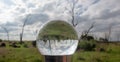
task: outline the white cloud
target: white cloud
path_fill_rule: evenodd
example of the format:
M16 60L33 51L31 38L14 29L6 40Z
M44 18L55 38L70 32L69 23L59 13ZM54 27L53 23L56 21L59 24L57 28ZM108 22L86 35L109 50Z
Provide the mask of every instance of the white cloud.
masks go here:
M6 27L10 30L11 36L10 36L12 40L12 38L19 39L19 34L21 31L21 27L23 22L28 14L32 14L31 17L27 23L27 26L25 28L25 33L26 35L24 39L29 39L34 38L35 40L34 34L35 36L34 32L39 29L42 24L49 20L60 19L68 21L70 19L70 15L68 9L69 11L70 7L69 4L74 1L73 0L69 0L69 2L68 2L65 0L8 0L10 1L5 0L1 0L0 3L0 23L1 21L0 25L2 25ZM93 32L99 34L97 33L101 34L100 33L108 30L108 26L110 25L114 26L114 32L117 31L119 31L119 27L120 21L119 22L120 16L120 7L119 9L120 3L119 5L120 1L118 0L78 0L80 1L75 3L77 3L75 9L75 10L79 13L75 15L75 20L78 20L80 22L78 26L77 25L77 30L81 31L81 32L85 30L89 27L91 23L96 22L96 26L94 27ZM2 35L4 35L3 37L0 36L0 38L6 38L5 37L5 33L4 34L1 32ZM0 30L2 30L1 28Z

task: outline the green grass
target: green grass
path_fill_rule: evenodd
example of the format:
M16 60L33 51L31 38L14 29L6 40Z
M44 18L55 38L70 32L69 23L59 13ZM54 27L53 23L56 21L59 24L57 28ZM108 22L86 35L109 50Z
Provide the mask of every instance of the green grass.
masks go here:
M41 56L36 48L0 48L0 62L41 62Z
M104 52L96 51L85 51L79 50L81 51L76 51L76 52L73 56L73 62L119 62L120 60L120 44L115 44L113 43L107 44L101 43L103 44L97 44L97 45L96 49L100 48L104 48L105 50ZM18 48L14 48L6 46L8 47L4 47L0 48L0 62L42 62L42 57L38 50L36 49L38 48L31 47L31 42L26 42L27 45L28 43L29 48L23 48L25 47Z
M113 44L112 43L107 45L108 44L106 44L102 43L104 44L99 44L98 43L97 48L102 47L100 48L105 48L105 52L95 51L78 51L74 54L73 58L74 56L73 61L76 62L119 62L120 60L120 43L119 45Z

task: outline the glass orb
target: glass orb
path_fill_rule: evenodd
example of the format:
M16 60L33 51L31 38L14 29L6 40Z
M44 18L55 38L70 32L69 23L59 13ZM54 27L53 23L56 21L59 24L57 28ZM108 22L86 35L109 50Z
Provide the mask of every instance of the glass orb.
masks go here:
M74 28L68 23L64 21L58 20L53 20L55 21L51 21L45 24L42 28L43 29L40 29L37 39L37 45L38 49L41 53L43 55L54 55L52 56L59 55L72 55L75 51L77 47L78 43L78 36Z

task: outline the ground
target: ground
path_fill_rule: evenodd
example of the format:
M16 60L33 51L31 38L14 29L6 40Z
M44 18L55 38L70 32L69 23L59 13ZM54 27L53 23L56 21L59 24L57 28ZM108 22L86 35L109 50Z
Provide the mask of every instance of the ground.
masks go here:
M108 44L104 43L100 43L99 45L98 43L96 49L99 49L101 47L105 49L105 51L96 51L98 50L94 51L86 51L80 50L76 51L76 52L73 56L73 62L119 62L120 60L120 50L119 46L120 48L120 43L110 43ZM32 43L30 42L26 42L27 45L28 43L28 48L21 47L19 48L7 47L9 46L5 47L0 47L0 62L42 62L42 56L39 52L36 47L32 47L30 44Z

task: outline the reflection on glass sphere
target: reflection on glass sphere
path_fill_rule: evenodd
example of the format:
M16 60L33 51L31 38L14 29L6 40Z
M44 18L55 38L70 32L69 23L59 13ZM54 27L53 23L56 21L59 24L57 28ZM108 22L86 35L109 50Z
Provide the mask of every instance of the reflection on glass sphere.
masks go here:
M37 44L38 48L42 55L70 55L74 53L77 47L78 41L78 37L76 32L72 26L68 23L64 21L56 20L54 21L49 22L44 26L43 26L38 35L37 40Z

